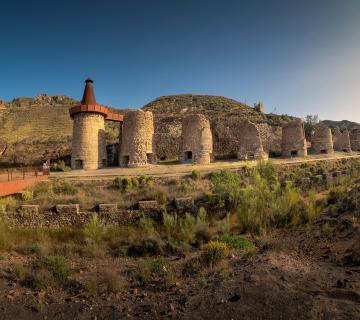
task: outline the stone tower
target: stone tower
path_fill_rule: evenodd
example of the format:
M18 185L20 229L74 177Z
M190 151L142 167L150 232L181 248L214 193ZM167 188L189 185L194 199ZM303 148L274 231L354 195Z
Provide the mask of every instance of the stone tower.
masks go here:
M360 151L360 129L356 128L354 129L352 129L350 133L350 139L351 149L354 151Z
M314 131L314 132L311 143L311 149L312 149L314 153L319 154L323 153L326 154L330 154L334 152L332 136L331 131L331 129L324 124L320 123L315 126Z
M180 151L179 160L186 163L187 162L201 164L207 164L211 162L212 155L213 151L213 146L212 135L209 121L204 115L198 114L193 114L185 117L182 122L182 129L180 147Z
M302 119L298 119L282 125L282 136L281 151L283 157L292 157L301 156L299 157L307 156L307 144L305 136L304 125Z
M261 138L258 129L255 124L244 118L239 124L240 129L239 136L239 146L237 154L237 158L240 160L265 160L269 157L264 151Z
M155 163L155 157L153 149L154 128L152 112L145 112L142 110L133 110L125 113L121 137L119 155L120 153L120 166L125 167L140 167Z
M337 126L334 131L334 137L333 135L334 141L334 150L339 151L347 152L351 152L350 138L348 130L345 127L345 129L341 131Z
M105 107L97 105L93 88L93 81L90 79L86 79L86 84L81 104L70 109L70 115L73 120L73 133L72 144L71 165L72 169L83 169L88 170L101 168L106 166L107 162L105 131L105 119L109 110Z

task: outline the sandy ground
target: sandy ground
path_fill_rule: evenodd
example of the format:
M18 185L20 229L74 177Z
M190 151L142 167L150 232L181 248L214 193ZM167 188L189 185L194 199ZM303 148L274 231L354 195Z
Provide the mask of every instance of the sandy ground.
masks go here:
M246 166L255 166L257 162L255 161L217 161L207 165L198 165L173 163L169 164L165 162L164 163L143 168L122 168L118 167L87 171L83 170L75 170L67 172L59 172L51 173L50 178L65 177L71 179L83 180L95 178L102 179L111 179L118 176L136 176L140 175L163 176L181 176L190 174L193 170L197 170L201 172L206 173L218 170L225 169L234 170ZM310 155L305 158L295 158L287 159L275 158L270 160L275 164L289 165L301 163L329 160L336 160L346 158L360 158L360 153L343 154L339 152L332 155Z

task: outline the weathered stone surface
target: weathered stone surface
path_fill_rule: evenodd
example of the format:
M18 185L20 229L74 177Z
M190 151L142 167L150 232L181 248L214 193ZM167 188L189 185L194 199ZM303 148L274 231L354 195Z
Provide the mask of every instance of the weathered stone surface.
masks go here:
M100 204L98 205L99 209L99 213L100 215L104 215L108 214L115 213L118 211L118 207L116 203L112 204Z
M352 129L350 133L350 139L351 149L354 151L360 151L360 129Z
M259 160L268 158L267 154L264 152L261 138L258 130L256 126L251 122L247 120L242 120L240 124L239 141L239 147L237 155L238 159L243 160L248 160L255 159Z
M317 154L322 154L320 153L329 154L334 152L331 129L324 124L320 123L315 126L311 144L312 151Z
M141 110L131 110L125 114L121 137L120 149L120 166L127 167L139 167L148 165L156 162L153 145L154 133L153 115L150 111L145 112Z
M334 141L334 150L339 151L347 152L351 152L350 138L349 133L347 129L342 130L342 131L337 127L336 129L335 127L333 139Z
M197 114L189 115L184 118L182 124L182 129L180 151L179 157L180 161L187 163L206 164L210 163L212 158L213 148L212 137L209 120L203 115Z
M191 197L179 197L174 199L175 205L178 210L182 210L191 209L194 205L194 199Z
M56 206L56 212L59 214L79 214L80 210L79 204L59 204L57 205Z
M26 213L32 215L37 215L39 212L39 205L21 205L21 210Z
M154 144L156 151L157 158L161 160L174 160L178 159L180 151L182 126L182 120L185 115L163 115L156 114L154 120L155 127L154 138ZM210 120L210 125L212 133L213 143L213 157L220 159L236 158L238 151L241 137L240 134L241 130L240 123L245 118L238 116L221 117L215 116ZM275 126L264 123L256 123L262 142L264 150L267 154L270 150L280 153L281 149L281 139L282 129L280 125Z
M73 133L72 148L71 165L72 169L83 169L88 170L101 168L107 165L106 143L105 132L105 119L102 114L88 113L78 113L74 115L73 122Z
M139 210L155 210L159 208L158 202L155 200L150 200L146 201L139 201L138 204Z
M254 106L254 110L261 113L264 113L264 106L263 102L257 102L259 103L255 103Z
M287 123L282 126L282 140L281 151L283 157L291 157L298 156L302 157L307 155L307 145L305 137L304 127L302 119L298 119Z

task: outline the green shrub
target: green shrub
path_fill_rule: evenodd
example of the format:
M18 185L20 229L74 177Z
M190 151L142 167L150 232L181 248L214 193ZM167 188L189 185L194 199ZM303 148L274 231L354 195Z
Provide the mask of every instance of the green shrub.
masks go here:
M8 211L14 211L17 206L17 202L15 198L11 196L8 196L4 197L0 197L0 213L4 213Z
M230 247L237 250L252 250L256 248L254 244L248 240L243 237L238 235L228 234L223 234L217 239L221 242L225 243Z
M331 227L329 223L325 223L321 228L321 233L325 235L328 235L334 232L334 228L332 226Z
M260 161L257 163L256 170L262 179L266 180L268 183L273 184L277 183L278 179L277 175L277 171L275 165L270 161Z
M25 190L27 191L23 191L21 194L21 200L24 201L29 201L33 199L33 191L29 190Z
M197 170L193 170L191 174L192 179L195 180L200 180L201 178L201 172Z
M195 217L187 212L184 217L180 217L176 214L169 214L165 211L163 214L163 228L164 234L168 242L173 243L179 242L194 243L197 238L200 240L201 236L205 234L205 230L208 228L208 224L206 221L206 212L204 208L200 208L197 217Z
M103 222L99 219L97 214L94 214L86 225L83 230L85 238L89 241L91 242L95 242L96 243L100 241L105 232L105 228Z
M199 274L202 268L202 266L201 262L198 258L194 258L185 262L182 269L182 275L186 277L190 277L195 276Z
M50 256L44 259L44 265L52 274L54 278L58 283L63 284L67 281L69 276L70 276L70 269L66 263L65 259L61 256Z
M218 196L218 201L217 205L220 207L226 206L230 208L234 208L238 205L239 201L239 195L241 191L241 183L239 175L237 173L225 170L220 171L215 173L211 176L211 181L213 185L212 189L213 193Z
M136 180L130 177L117 177L115 180L115 187L121 190L122 191L128 191L135 187L137 183L136 184Z
M56 179L53 184L53 191L55 194L64 195L74 195L78 193L78 188L72 183L71 182L64 179Z
M210 241L210 242L204 245L202 249L202 254L201 256L203 261L208 265L214 265L216 264L227 257L229 252L227 244L223 242L217 241Z
M41 250L40 246L36 243L32 243L23 246L18 249L19 252L26 255L38 254L42 251Z

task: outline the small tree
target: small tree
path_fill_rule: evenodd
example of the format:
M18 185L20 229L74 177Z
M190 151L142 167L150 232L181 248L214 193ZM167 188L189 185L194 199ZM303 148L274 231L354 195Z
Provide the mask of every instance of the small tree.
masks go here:
M311 140L312 135L314 128L315 125L319 122L319 118L318 115L307 115L304 120L304 127L306 139L309 141Z

